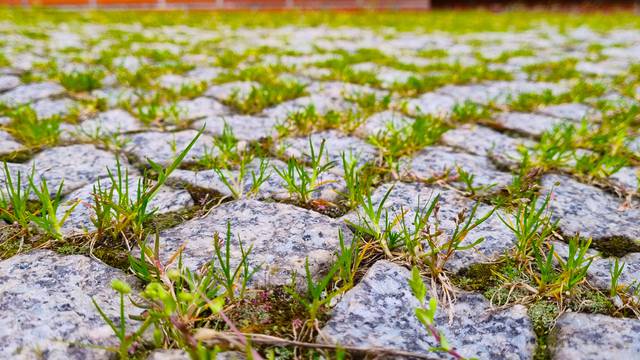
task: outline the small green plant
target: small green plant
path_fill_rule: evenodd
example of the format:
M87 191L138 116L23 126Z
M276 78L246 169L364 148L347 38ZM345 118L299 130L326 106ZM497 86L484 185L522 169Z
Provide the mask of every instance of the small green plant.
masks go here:
M378 148L382 155L389 165L394 164L400 157L411 154L423 148L436 142L440 137L448 128L440 119L429 116L422 116L415 119L412 124L397 129L393 124L389 124L388 128L369 138L369 142Z
M555 247L551 244L545 256L545 254L542 247L534 247L533 250L535 260L539 273L533 273L533 277L537 284L540 293L545 293L556 284L559 276L554 263Z
M339 271L339 267L336 263L330 268L326 275L317 281L315 281L309 267L309 261L308 257L305 261L305 274L306 284L305 294L302 295L297 292L295 285L292 285L286 288L287 292L295 299L301 303L306 308L308 315L307 324L311 327L315 327L318 317L322 308L328 304L338 293L330 291L329 286L334 276ZM295 277L294 278L291 283L295 284Z
M31 186L23 186L22 174L19 171L14 178L6 162L4 162L3 167L5 182L5 187L4 191L0 190L0 218L13 224L19 225L21 229L28 232L32 215L28 207L28 203L31 193ZM33 172L28 176L28 182L31 183L34 175Z
M401 214L400 229L397 242L402 242L404 246L404 250L408 253L411 262L415 263L419 262L421 256L424 255L424 248L423 243L424 233L428 232L429 220L434 213L439 202L440 195L438 194L431 202L423 207L420 204L420 199L418 199L418 203L417 210L414 214L412 223L407 226L405 212L401 207L400 214Z
M269 167L269 160L265 158L261 158L257 169L253 169L249 170L252 160L251 156L246 155L241 157L239 167L235 175L224 169L216 167L214 170L223 183L230 191L233 198L238 199L252 197L258 195L260 187L268 180L271 174L267 172ZM248 189L246 189L246 181L249 180L250 184ZM247 177L250 173L250 179Z
M42 146L53 145L57 143L59 138L60 132L59 128L61 121L58 117L54 117L46 119L39 119L35 111L29 105L25 105L17 108L9 113L11 121L8 126L9 132L17 139L26 145L32 147L38 147Z
M329 181L320 181L322 175L336 165L331 161L325 162L325 140L323 139L317 152L314 147L311 138L309 138L310 157L309 162L309 166L310 170L300 161L294 158L290 158L287 163L287 169L281 169L274 166L273 169L285 182L289 194L296 196L301 203L308 203L311 199L312 194L321 186L329 183Z
M488 191L496 185L494 184L488 184L479 186L475 185L475 175L465 170L462 167L458 166L456 168L456 179L461 182L465 186L465 190L470 194L468 195L474 196L478 193Z
M128 242L129 234L133 234L136 241L145 238L145 226L156 210L150 209L149 204L166 182L170 174L177 168L203 132L203 127L184 149L176 156L171 164L165 168L149 159L150 166L157 178L153 184L143 178L138 179L135 185L136 189L131 189L132 185L127 170L123 170L118 159L115 175L109 168L108 173L110 182L109 186L104 187L100 184L94 187L93 195L94 199L93 207L95 211L92 220L97 229L99 235L108 233L115 237L122 236L130 249L130 245Z
M589 247L591 243L591 239L582 239L577 236L570 238L568 255L566 260L559 260L561 271L561 291L567 291L571 292L575 287L585 279L588 270L593 260L593 256L588 256Z
M127 326L125 310L125 296L131 292L130 286L126 283L120 280L113 280L111 286L119 295L120 299L119 304L119 320L117 324L109 317L99 305L93 297L92 300L93 304L99 313L105 323L107 323L117 337L119 341L118 347L110 350L118 354L120 359L128 359L131 346L140 339L142 335L151 324L150 322L146 323L138 329L132 334L127 334Z
M434 339L437 345L438 346L430 348L430 351L435 352L444 352L456 359L465 359L449 343L444 334L435 327L435 317L437 309L437 299L433 296L429 298L429 304L426 303L427 289L425 284L421 277L419 268L414 266L411 272L411 277L408 281L414 296L419 302L420 306L415 309L415 314L418 319L423 325Z
M101 80L104 76L102 72L98 71L90 70L92 71L74 71L67 73L62 73L60 76L60 83L68 90L76 92L84 92L93 90L101 87Z
M555 96L551 90L546 89L542 92L526 93L519 93L515 98L511 95L508 97L507 106L510 110L514 111L527 112L531 112L536 110L541 106L555 103L560 100Z
M559 168L565 166L572 158L575 153L575 146L577 135L577 130L575 126L571 124L567 125L561 124L554 127L553 129L542 134L540 142L534 146L534 155L532 158L534 165L546 169Z
M62 226L79 202L75 202L73 205L66 209L62 217L59 220L57 213L58 208L62 201L63 180L59 185L58 189L51 199L51 193L49 189L45 177L41 178L39 186L34 183L33 177L29 177L29 181L33 192L37 197L41 205L39 210L29 219L48 235L58 240L63 240Z
M549 237L554 229L556 224L551 221L548 206L551 197L548 194L543 201L539 202L535 195L529 202L522 202L518 208L513 219L504 217L498 214L499 219L514 233L516 238L515 257L518 262L524 266L528 263L528 260L533 253L535 249L539 249L544 241Z
M353 102L357 104L359 108L363 115L368 115L386 110L390 107L391 103L391 95L379 96L375 93L371 92L365 92L363 93L358 93L346 96L345 99Z
M357 160L352 154L347 155L344 151L341 155L343 171L343 178L345 182L345 192L340 193L341 196L346 199L347 205L348 207L353 208L359 205L361 200L368 193L370 180L363 174L364 170L362 167L358 167Z
M234 91L225 103L242 113L249 114L255 114L260 112L264 109L289 100L305 95L305 91L306 85L296 82L285 82L280 81L258 86L253 86L247 97L241 97L239 91Z
M567 79L577 78L581 76L580 72L576 70L577 60L572 58L558 61L535 64L525 66L523 69L529 76L530 80L541 81L551 81L555 82L560 80Z
M619 280L624 270L626 264L624 263L620 264L617 257L612 265L611 264L610 271L611 280L610 283L610 297L612 298L616 297L620 289Z
M363 257L360 252L360 236L354 235L349 245L345 245L344 236L343 232L340 229L339 234L339 249L336 261L338 269L336 273L338 279L337 284L340 284L342 291L345 291L353 287L355 283L355 277Z
M234 299L237 285L240 283L238 296L243 299L248 283L252 277L259 269L258 267L251 269L248 260L253 247L252 245L248 249L244 249L241 239L237 240L241 258L238 265L234 267L231 263L231 251L232 235L230 223L228 221L225 239L221 240L218 233L214 233L215 264L210 265L214 272L214 278L224 287L226 299ZM222 247L224 244L224 251Z
M367 235L379 241L386 256L392 259L392 255L385 237L388 231L392 231L388 220L388 212L384 205L394 187L392 185L384 195L376 206L373 201L370 193L357 201L361 204L361 208L358 214L358 219L357 223L347 220L348 225L352 227L358 232Z
M453 121L461 123L474 122L481 120L490 118L490 114L489 110L485 107L468 100L463 103L459 103L454 106L452 110L451 117Z

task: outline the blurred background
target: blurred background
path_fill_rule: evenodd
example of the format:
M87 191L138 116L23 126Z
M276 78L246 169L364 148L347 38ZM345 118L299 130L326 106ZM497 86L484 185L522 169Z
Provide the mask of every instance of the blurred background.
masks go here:
M640 7L640 1L626 0L592 0L588 1L546 0L521 0L517 1L501 0L396 0L392 1L378 0L0 0L0 5L27 6L87 7L114 8L130 8L134 7L167 9L178 8L209 9L256 9L271 10L294 9L329 9L350 10L369 9L392 10L418 10L480 7L498 10L513 8L552 8L583 11L596 10L612 10L636 8Z

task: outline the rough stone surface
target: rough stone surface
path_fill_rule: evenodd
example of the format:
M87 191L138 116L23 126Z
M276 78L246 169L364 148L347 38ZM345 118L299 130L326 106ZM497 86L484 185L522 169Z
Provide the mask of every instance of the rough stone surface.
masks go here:
M361 166L368 162L374 161L377 155L377 151L374 147L363 140L352 136L345 136L336 131L327 131L313 134L308 137L302 137L285 139L277 146L284 149L284 156L304 159L309 161L311 152L310 141L317 157L323 140L325 143L323 156L326 156L327 161L334 162L336 166L330 170L336 173L342 173L342 160L341 156L344 152L348 159L351 156L356 159L358 166Z
M63 98L61 99L52 100L50 99L43 99L36 102L31 105L36 114L39 119L45 119L50 118L55 116L59 116L63 117L69 114L75 105L75 102L69 99Z
M6 154L23 149L23 145L16 141L16 139L10 134L5 131L0 130L0 154Z
M556 323L555 330L551 333L549 342L552 358L559 360L582 359L586 360L623 359L634 359L640 352L640 320L634 319L619 319L603 315L593 314L574 313L568 312L559 317Z
M407 351L430 355L429 348L438 345L420 322L415 315L415 308L419 307L418 301L412 294L408 282L410 276L408 270L398 265L383 260L375 263L368 271L362 281L342 297L331 313L331 318L321 330L319 340L326 342L371 348L377 347ZM484 359L532 359L535 346L535 335L531 323L526 314L526 308L520 305L501 310L494 310L482 295L463 292L457 295L457 300L453 307L453 321L450 323L446 311L439 307L435 321L436 327L443 332L450 344L463 356Z
M518 163L521 156L518 150L521 146L530 147L534 143L525 139L515 138L508 136L483 126L465 125L458 128L448 131L444 133L441 140L446 145L464 150L473 154L487 156L504 165L514 165Z
M640 246L640 229L637 225L637 221L640 217L640 204L633 200L629 206L623 206L624 200L593 186L584 184L564 175L549 174L544 176L541 182L544 193L552 193L549 205L553 218L559 219L559 227L562 232L568 235L579 234L583 237L592 237L595 243L604 247L615 242L614 239L624 239L629 242L629 251Z
M455 100L449 96L436 93L426 93L415 99L408 100L407 109L411 114L416 115L425 114L443 117L449 116L451 112L456 104L456 100Z
M1 95L0 96L0 103L4 103L10 106L16 106L32 102L33 101L38 100L52 96L61 94L64 92L64 88L57 83L47 82L36 83L21 85Z
M431 202L439 195L439 226L443 233L440 239L444 241L453 233L457 216L463 210L468 217L475 203L453 190L417 183L411 184L398 182L394 184L385 184L376 189L371 197L376 209L386 194L390 191L389 195L383 205L384 210L391 220L398 215L400 221L403 217L407 228L413 229L413 220L416 212L426 211ZM514 245L515 239L513 234L501 221L495 212L487 220L471 231L462 243L462 245L474 243L478 238L485 238L482 242L471 250L455 252L445 267L452 271L458 271L475 263L486 262L496 258ZM359 208L342 217L348 222L364 225L365 221L363 210ZM475 219L479 218L493 210L488 205L478 204ZM428 219L431 227L435 226L436 221L433 215ZM394 231L400 230L401 222L393 226ZM379 225L384 229L385 225L383 215Z
M99 114L95 117L85 121L70 130L70 136L81 138L99 138L114 134L118 134L141 130L145 127L142 123L126 111L119 109L114 109Z
M109 168L113 173L117 167L116 156L108 152L96 148L92 145L71 145L51 148L43 151L34 156L30 161L24 164L8 164L12 177L16 182L18 171L22 178L22 185L26 187L28 183L27 176L33 172L35 185L39 186L45 179L51 196L55 195L58 188L62 183L62 194L64 195L87 184L91 183L101 177L107 176ZM5 177L4 172L0 172L0 188L4 191ZM127 168L127 160L121 159L121 166Z
M194 219L160 233L160 257L167 260L181 245L186 244L183 253L183 265L196 269L211 260L214 253L212 242L216 232L224 239L229 223L231 231L231 266L239 265L240 257L239 243L241 242L245 250L252 248L248 261L251 269L258 269L251 281L252 286L275 285L284 285L290 282L293 274L297 272L299 281L303 281L305 264L305 259L308 258L312 274L324 272L332 262L339 242L338 233L342 232L347 243L351 240L351 231L337 220L303 209L291 205L262 202L254 200L238 200L222 204L213 210L204 218Z
M184 100L177 102L176 106L179 109L181 118L187 120L191 120L211 116L221 115L228 113L228 109L223 105L217 101L206 97L199 97L191 100Z
M211 116L197 121L192 124L192 128L200 130L205 125L205 132L215 136L219 136L223 133L225 125L230 128L237 139L247 141L257 141L266 138L277 136L276 127L277 123L275 119L267 117L239 115L232 115L228 116Z
M252 88L261 86L258 82L248 81L238 81L236 82L232 82L219 85L215 85L209 88L204 94L206 96L212 97L218 100L223 101L229 99L234 93L238 100L244 99L250 95Z
M609 178L613 183L621 188L628 193L636 193L640 192L640 168L636 167L623 167L609 177Z
M130 135L127 137L129 141L126 145L125 150L137 158L141 162L145 163L149 159L164 166L170 165L173 161L188 145L195 137L199 133L195 130L186 130L177 132L147 132ZM184 162L193 162L208 154L216 155L219 151L214 145L212 138L206 135L201 135L185 158Z
M552 130L555 127L566 122L559 118L537 114L527 113L510 112L498 114L494 119L497 125L505 129L531 136L540 137L544 132Z
M595 120L599 119L599 114L596 110L589 106L583 104L577 103L572 103L568 104L563 104L546 107L538 111L541 113L547 115L565 119L577 122L584 120Z
M34 359L41 353L46 359L106 359L107 353L103 350L87 348L80 345L114 346L116 342L115 335L96 310L91 301L92 297L112 320L119 320L119 298L109 284L117 278L134 285L138 284L135 279L118 270L85 256L77 255L62 256L48 250L37 250L0 261L0 353L1 358ZM131 315L137 310L126 300L126 312Z
M375 114L366 119L366 120L355 132L355 134L365 137L369 136L373 136L390 128L399 129L409 125L414 121L413 119L403 115L400 113L389 110Z
M233 196L234 191L244 197L254 197L260 199L285 200L296 200L296 195L289 193L286 183L275 169L286 172L287 166L285 162L275 159L265 159L265 164L268 164L265 173L266 180L260 187L257 194L250 194L253 184L253 176L259 177L261 162L258 158L247 164L244 177L240 179L240 171L236 169L232 170L220 170L230 185L225 184L223 180L215 170L194 171L186 170L177 170L169 176L169 183L181 186L189 186L214 192L226 196ZM340 198L340 194L346 192L343 178L331 173L323 173L318 180L319 186L310 194L310 198L331 201L335 201ZM233 187L233 192L229 187Z
M109 178L105 178L95 183L87 185L71 193L63 199L63 204L59 207L56 215L61 220L68 212L68 217L62 227L63 236L82 234L96 230L95 226L91 220L95 215L94 207L95 205L94 189L101 189L105 191L111 188L113 184ZM183 190L177 190L164 186L148 204L147 210L156 214L163 214L181 210L194 205L193 201L189 193ZM124 178L122 191L128 192L130 201L135 202L138 195L139 183L142 179L136 176L131 176L128 181ZM118 198L117 187L114 191L113 200L117 201ZM148 185L153 187L153 182ZM119 181L116 177L114 181Z
M512 178L511 174L499 171L487 157L460 152L444 146L431 146L419 152L410 160L409 169L409 175L424 179L441 178L452 181L455 186L463 190L468 190L466 184L460 180L458 168L473 176L471 185L481 191L489 191L501 189L511 183Z
M8 75L3 75L1 76L0 77L0 92L4 92L5 91L10 90L16 87L21 83L20 79L16 76Z

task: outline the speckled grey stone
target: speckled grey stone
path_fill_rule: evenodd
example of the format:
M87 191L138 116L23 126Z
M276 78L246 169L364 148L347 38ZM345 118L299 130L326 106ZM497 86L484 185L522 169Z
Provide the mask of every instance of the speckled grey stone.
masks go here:
M334 99L356 97L354 96L369 94L373 94L379 97L385 96L388 91L375 89L364 85L359 85L345 82L335 81L330 81L326 82L313 82L306 90L311 94L317 94L322 97L326 97Z
M23 188L28 186L27 176L34 171L34 182L37 187L45 178L51 196L55 195L59 185L63 183L61 194L65 195L108 174L107 169L114 171L117 167L116 156L108 152L96 148L92 145L69 145L50 148L39 153L26 163L22 164L7 163L15 183L18 171L21 173ZM4 191L5 177L4 171L0 171L0 191ZM126 168L128 165L125 159L121 159L122 166ZM31 195L35 200L35 195Z
M339 243L338 232L342 231L346 242L350 242L352 236L350 230L339 221L311 211L286 204L261 202L254 200L237 200L220 205L203 218L194 219L160 233L160 258L167 259L184 243L183 264L191 268L196 268L211 260L214 255L212 241L217 231L224 240L228 222L232 231L231 260L232 267L240 262L239 240L241 241L245 250L253 246L248 262L252 269L258 269L251 282L251 286L282 285L289 283L293 273L297 273L299 283L304 279L305 258L309 258L310 269L314 275L325 271L332 262Z
M38 119L45 119L50 118L54 116L65 116L69 114L75 105L75 102L69 99L64 98L55 100L47 99L43 99L36 102L31 105L32 109L36 112Z
M311 95L297 98L293 100L286 101L275 106L264 110L261 115L271 118L280 122L284 122L289 116L292 113L305 110L312 105L317 113L322 115L332 111L344 112L348 111L357 112L357 106L353 103L341 97L333 97L312 92L309 90Z
M550 174L543 177L541 183L544 193L553 193L549 204L553 219L559 219L559 228L564 234L573 235L578 233L583 237L592 237L595 244L605 247L611 239L625 239L630 242L628 250L632 251L640 246L640 227L637 226L637 222L640 217L640 204L634 200L627 206L623 206L624 199L620 199L613 195L593 186L581 183L565 175Z
M308 137L288 138L277 144L275 149L284 148L284 156L289 157L302 158L308 160L310 159L310 148L309 139L310 139L317 157L322 141L325 140L325 144L323 156L327 156L327 161L333 161L336 166L329 171L339 174L343 172L341 154L345 153L347 157L352 156L356 159L358 166L361 166L368 162L372 162L376 159L377 151L373 146L363 140L356 137L344 135L337 131L331 130L312 134Z
M225 70L221 68L211 67L198 67L186 73L186 76L194 80L201 81L209 82L214 80Z
M376 209L387 192L393 187L383 207L391 220L398 215L401 222L403 212L407 228L413 229L413 219L416 211L425 209L438 194L440 196L439 227L443 232L443 236L449 236L453 233L455 226L455 220L460 212L464 211L467 216L475 204L472 200L466 198L455 191L432 185L427 185L419 183L405 183L399 182L394 184L388 183L381 186L374 191L371 197ZM495 213L484 222L470 232L462 244L471 244L476 240L483 237L485 240L471 250L456 252L445 266L448 270L457 272L471 265L496 259L515 244L515 237ZM364 225L362 209L359 208L345 215L342 219L349 222ZM479 203L475 217L479 218L491 211L491 206ZM394 232L400 230L401 223L396 223L393 228ZM436 224L432 214L429 220L432 227ZM384 228L384 214L379 225Z
M441 117L445 117L449 115L457 103L452 97L437 93L426 93L417 98L407 101L407 110L410 114L417 115L421 114L430 115Z
M514 138L483 126L471 125L464 125L460 127L446 132L442 136L441 141L445 144L455 148L458 148L477 155L488 156L500 164L508 166L515 165L519 162L521 156L518 150L521 146L529 147L533 146L533 142L526 139Z
M415 120L398 112L388 110L373 115L367 118L365 122L361 126L356 129L355 134L364 137L373 136L391 127L398 129L405 127L414 122Z
M320 341L368 348L377 347L415 352L440 358L428 349L438 345L420 322L415 315L415 308L419 307L418 300L413 296L408 281L411 275L407 269L382 259L373 265L359 284L345 294L331 312L331 318L322 329L318 337ZM443 333L449 342L462 356L483 359L532 359L535 347L535 334L524 306L518 305L506 309L498 310L492 309L488 301L480 294L462 292L457 294L457 299L452 309L453 317L452 323L441 304L436 314L435 325Z
M194 122L191 127L198 130L205 126L205 132L212 135L217 136L222 135L226 123L231 129L235 137L240 140L249 141L257 141L266 138L278 136L276 128L277 123L275 119L267 117L243 115L230 115L228 116L211 116Z
M544 132L552 130L556 126L567 122L559 118L537 114L530 113L508 112L498 114L494 119L497 125L505 129L517 132L526 135L538 137L542 135Z
M182 186L189 186L214 192L224 196L233 196L232 191L223 182L218 173L214 170L194 171L177 169L170 175L168 183ZM277 168L281 171L285 171L288 166L285 162L275 159L267 159L269 165L265 172L267 179L260 187L258 193L254 195L258 199L292 200L292 196L288 191L285 182L274 169ZM309 196L314 199L321 199L329 201L336 201L345 190L345 183L341 177L331 173L323 173L318 180L321 185ZM243 192L245 198L253 185L253 174L259 176L260 166L260 160L256 159L247 165L246 171L241 188ZM240 185L234 183L239 181L239 170L221 170L237 192Z
M130 135L126 137L130 141L125 145L125 150L137 158L139 162L146 163L146 159L149 159L164 166L170 165L178 154L194 139L198 132L195 130L186 130L177 132L147 132ZM217 155L218 149L214 146L212 137L202 134L186 156L183 162L193 162L207 154Z
M636 193L640 192L640 168L636 167L623 167L613 174L609 176L609 180L616 186L620 187L624 191L628 193Z
M19 77L11 75L3 75L1 76L0 77L0 92L2 92L13 89L14 88L21 84Z
M10 134L6 131L0 130L0 154L7 154L16 151L22 150L25 147L21 143L17 142L15 138Z
M118 134L141 130L145 127L141 122L126 111L119 109L114 109L99 114L93 118L89 119L74 127L67 130L70 136L82 139L87 138L99 138L114 134Z
M228 108L217 101L206 97L200 97L190 100L182 100L177 102L176 105L180 112L180 117L185 120L191 120L209 116L214 116L228 113Z
M552 359L559 360L572 360L576 359L587 360L626 359L636 359L640 353L640 320L634 319L622 319L596 314L588 314L568 312L559 317L548 341Z
M0 102L12 106L16 106L52 96L61 94L65 91L63 87L56 83L50 82L45 82L41 83L36 83L21 85L7 92L0 95Z
M48 250L37 250L0 261L0 344L0 357L7 359L104 359L109 357L106 351L93 348L81 347L82 344L87 345L115 346L117 342L112 330L102 319L92 303L92 297L112 320L119 321L119 298L110 285L113 279L125 280L135 288L137 284L136 279L91 258L80 255L63 256ZM125 299L126 314L134 314L138 311Z
M496 81L494 82L487 82L482 84L460 85L447 85L438 90L437 93L450 96L460 103L467 101L485 105L490 103L503 104L523 93L542 93L545 91L550 91L556 95L566 90L563 86L552 83L521 81Z
M125 88L108 88L104 89L99 89L93 90L91 94L94 98L99 99L104 99L109 107L115 107L119 106L123 104L127 104L131 106L135 105L142 96L134 91L133 89Z
M426 179L446 177L453 185L462 190L467 190L465 184L458 180L458 167L469 174L473 175L473 186L477 188L483 188L484 191L491 191L503 188L511 183L512 177L509 173L503 172L497 169L487 157L460 152L444 146L431 146L419 152L410 160L409 169L409 176L415 176L421 179Z
M160 77L156 80L158 85L163 88L167 89L180 90L182 86L186 86L194 83L195 82L191 79L186 78L180 75L172 74L165 74Z
M601 117L596 109L586 105L578 103L570 103L568 104L564 104L549 106L539 110L541 114L552 116L578 122L583 120L597 120Z
M215 85L208 88L204 95L210 97L212 97L218 100L223 101L228 99L235 93L238 99L240 100L248 97L252 89L252 88L261 86L258 82L248 81L236 81L234 82L226 83L219 85Z
M87 185L67 195L64 199L56 214L60 220L73 206L73 210L69 215L62 227L62 232L64 236L68 236L78 234L82 234L96 230L91 218L95 216L94 205L95 207L94 189L101 188L104 192L112 187L112 181L108 178L104 178L95 183ZM189 193L184 190L178 190L163 186L147 206L147 210L156 214L164 214L181 210L195 205ZM141 178L137 176L130 176L128 182L128 190L125 184L122 191L128 191L130 201L135 201L138 195L138 185ZM117 200L118 195L115 189L113 199ZM149 186L154 186L151 182Z

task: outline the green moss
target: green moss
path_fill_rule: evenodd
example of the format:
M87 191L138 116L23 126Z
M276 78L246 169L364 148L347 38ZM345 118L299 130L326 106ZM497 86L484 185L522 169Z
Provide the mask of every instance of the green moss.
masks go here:
M527 312L537 336L537 345L533 360L546 360L551 358L547 341L549 333L555 324L556 319L559 315L559 307L555 301L547 300L541 300L529 306L529 307Z
M593 247L599 250L604 256L608 256L621 257L631 252L636 252L640 251L640 244L637 242L627 238L621 237L610 237L612 238L603 239L593 244Z

